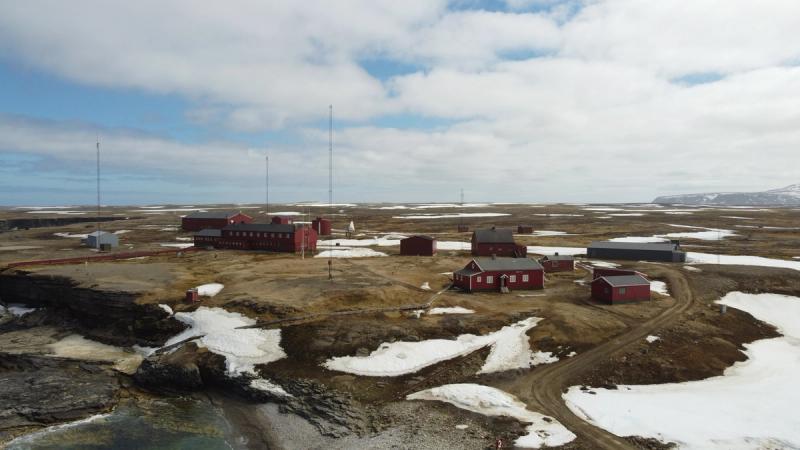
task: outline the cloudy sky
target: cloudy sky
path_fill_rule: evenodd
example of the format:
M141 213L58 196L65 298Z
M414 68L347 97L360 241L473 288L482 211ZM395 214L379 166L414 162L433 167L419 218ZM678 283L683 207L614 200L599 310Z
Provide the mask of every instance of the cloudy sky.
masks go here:
M334 105L336 201L455 201L462 186L469 201L648 201L657 195L725 190L762 190L800 182L800 2L796 0L566 0L385 0L93 1L0 1L0 204L91 204L94 200L95 138L102 144L104 203L260 202L264 197L264 155L270 154L271 198L277 201L327 200L328 105Z

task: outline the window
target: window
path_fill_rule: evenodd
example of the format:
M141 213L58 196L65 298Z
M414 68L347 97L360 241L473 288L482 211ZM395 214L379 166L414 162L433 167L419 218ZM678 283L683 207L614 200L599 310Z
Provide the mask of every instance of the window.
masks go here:
M522 277L522 282L528 282L529 280L529 275L527 274L523 274Z
M509 280L510 283L515 283L516 281L516 275L510 275Z
M476 280L479 283L483 282L482 281L482 277L480 276L478 276Z
M619 294L621 295L625 295L626 291L626 288L622 287L620 287L619 290Z
M489 284L493 283L493 276L487 276L486 278L486 282Z

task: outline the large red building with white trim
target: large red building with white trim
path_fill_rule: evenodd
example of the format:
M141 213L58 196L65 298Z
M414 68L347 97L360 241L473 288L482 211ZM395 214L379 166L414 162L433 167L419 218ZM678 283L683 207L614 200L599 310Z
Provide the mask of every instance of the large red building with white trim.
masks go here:
M539 289L543 288L544 280L544 269L537 261L526 258L489 258L475 258L462 269L454 272L453 277L453 285L467 292L484 291L498 291L505 292L516 289L522 290Z
M206 229L195 234L194 243L196 247L210 247L224 249L257 250L297 253L304 250L311 252L316 251L317 241L317 233L311 227L280 224L256 224L251 223L229 225L220 230Z
M527 253L527 246L517 245L514 240L512 230L492 227L491 229L481 229L473 231L471 242L471 247L472 255L476 256L521 257L525 257Z
M205 229L221 229L229 225L236 224L244 224L253 222L252 217L237 211L210 211L208 212L196 212L189 214L182 218L181 224L184 231L199 231Z

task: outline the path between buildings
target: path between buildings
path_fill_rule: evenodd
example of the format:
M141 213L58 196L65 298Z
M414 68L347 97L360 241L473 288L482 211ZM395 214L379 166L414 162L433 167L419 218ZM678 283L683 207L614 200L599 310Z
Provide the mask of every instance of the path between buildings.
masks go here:
M606 449L631 449L635 448L629 441L592 425L575 415L566 405L562 397L563 390L567 388L570 380L575 380L604 361L629 347L640 343L647 336L681 318L694 302L694 296L684 275L673 269L665 269L675 303L657 316L630 328L623 333L590 350L548 366L541 366L528 373L510 380L496 383L496 387L513 394L529 405L530 409L555 417L567 428L593 446Z

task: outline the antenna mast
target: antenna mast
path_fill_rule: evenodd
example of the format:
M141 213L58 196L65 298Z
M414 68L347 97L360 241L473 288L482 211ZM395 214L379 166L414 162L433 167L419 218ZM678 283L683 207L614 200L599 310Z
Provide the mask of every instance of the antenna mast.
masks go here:
M96 192L97 198L96 221L96 229L97 235L95 241L96 245L99 250L100 247L100 237L99 233L100 229L99 225L100 219L101 198L100 189L100 148L99 135L97 135L96 146Z
M329 219L332 220L333 212L333 106L329 104L329 191L328 189L329 197ZM333 256L333 252L329 248L328 272L329 280L333 280L332 272Z
M265 158L265 215L269 217L269 157L268 154Z

